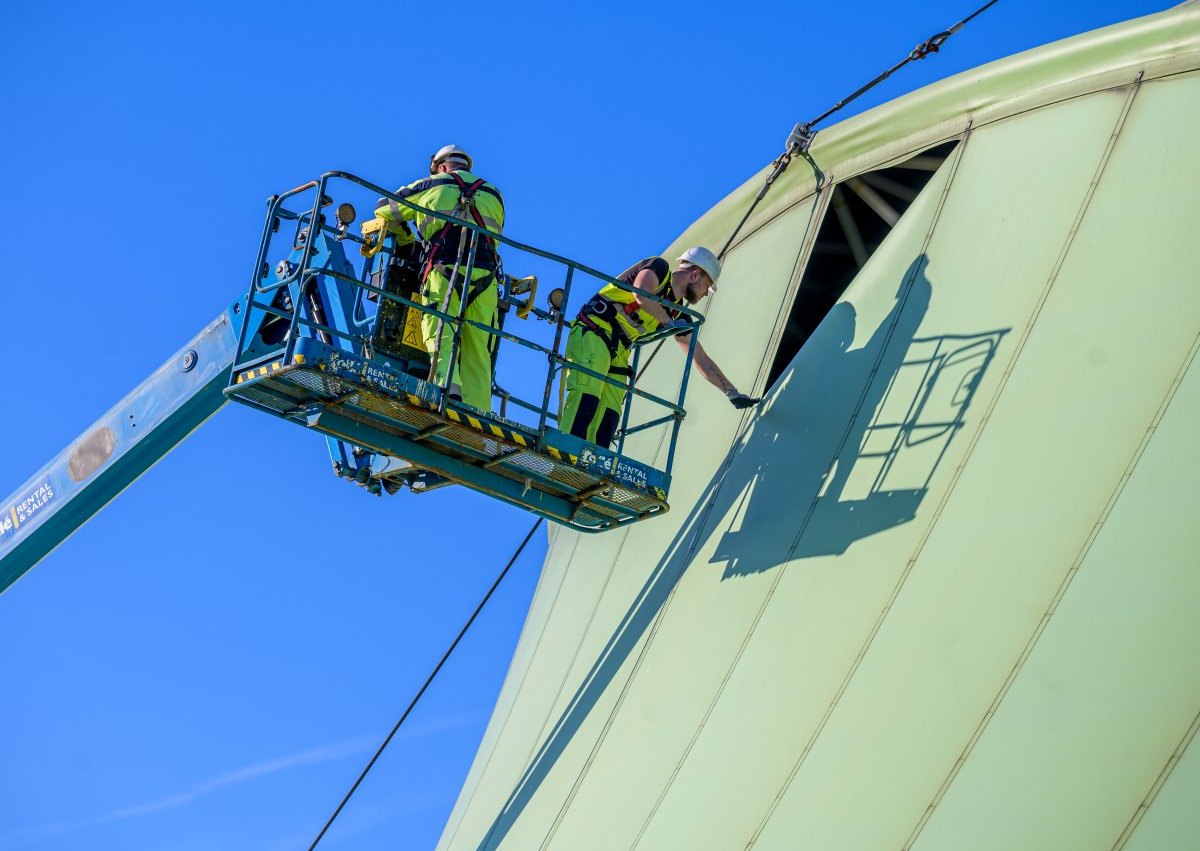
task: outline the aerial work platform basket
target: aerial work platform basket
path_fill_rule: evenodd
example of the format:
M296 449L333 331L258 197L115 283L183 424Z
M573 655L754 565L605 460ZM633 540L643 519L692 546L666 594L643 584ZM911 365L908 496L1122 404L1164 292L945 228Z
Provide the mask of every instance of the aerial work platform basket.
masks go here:
M271 200L226 397L325 434L336 473L374 492L427 492L458 483L578 530L598 532L665 513L675 448L696 334L689 334L690 348L674 403L565 360L566 307L580 279L593 278L581 300L606 283L630 286L575 262L488 232L471 221L421 208L380 187L344 172L333 172ZM517 253L545 277L547 268L564 276L545 310L536 306L537 276L513 278L496 269L500 307L496 328L475 322L421 297L417 244L407 231L376 218L364 224L362 238L348 231L356 216L352 204L340 204L333 223L321 212L332 205L331 186L346 194L369 192L433 217L464 228L454 286L471 281L477 242L494 238L513 264ZM430 379L434 372L419 326L425 315L453 328L452 358L457 358L464 326L479 329L497 338L494 372L505 373L504 386L492 383L499 412L467 406ZM556 429L564 369L576 369L620 388L625 397L616 447L601 447ZM657 427L668 430L667 441L647 441L666 459L662 469L628 455L628 436ZM284 222L295 222L287 257L270 270L271 243ZM644 343L700 327L701 315L671 303L688 320L645 338ZM520 337L503 327L511 313L524 320L531 332ZM344 241L357 243L364 260L357 271L343 249ZM285 202L312 192L312 206L299 212L288 210ZM508 350L521 350L525 360L510 365ZM634 409L650 418L631 425ZM635 376L639 357L636 346L632 357Z

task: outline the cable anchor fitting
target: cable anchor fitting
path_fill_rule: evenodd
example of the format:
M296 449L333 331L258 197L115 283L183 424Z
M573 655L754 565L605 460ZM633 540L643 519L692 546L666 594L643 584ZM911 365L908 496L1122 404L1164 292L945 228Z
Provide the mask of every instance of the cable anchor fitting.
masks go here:
M950 37L954 31L953 29L935 34L925 41L915 47L909 56L909 61L916 61L924 58L929 54L938 52L940 48Z
M791 132L787 140L786 150L789 155L803 155L807 154L815 138L816 134L811 125L806 123L797 123Z

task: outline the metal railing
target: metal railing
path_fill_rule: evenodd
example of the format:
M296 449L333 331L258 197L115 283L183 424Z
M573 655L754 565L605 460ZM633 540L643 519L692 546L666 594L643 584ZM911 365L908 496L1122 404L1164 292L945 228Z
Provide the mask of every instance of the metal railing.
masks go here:
M663 327L637 340L632 353L632 376L624 382L567 360L562 352L564 329L571 324L564 314L580 273L633 294L635 287L581 263L495 233L474 222L418 205L376 184L344 171L329 171L314 180L268 199L267 217L253 269L246 310L257 309L289 321L284 349L290 355L302 327L313 333L347 341L349 349L360 350L367 342L367 335L354 333L302 316L301 302L308 286L324 276L350 284L363 297L366 293L421 312L453 327L447 383L452 381L465 327L471 327L505 341L544 355L548 361L539 405L505 391L503 399L537 415L536 431L540 442L555 414L550 411L554 378L566 369L586 374L622 391L623 403L619 441L615 449L619 462L627 435L670 424L671 430L665 473L670 475L679 428L686 412L683 406L699 329L704 320L702 314L669 299L637 290L637 298L651 300L687 319L686 326ZM376 236L382 246L349 232L348 226L332 227L321 211L334 202L329 187L336 181L345 181L425 216L465 229L449 288L461 287L456 314L381 288L369 282L373 259L364 260L360 277L352 277L326 267L313 267L317 231L378 251L373 262L383 268L395 249L385 230ZM549 346L466 317L466 292L472 282L478 244L482 237L550 262L564 268L562 309L547 311L530 304L530 313L554 325L553 341ZM639 346L664 338L688 332L688 350L676 401L672 402L635 386ZM302 251L298 262L277 268L277 280L267 282L272 239L286 220L296 222L289 252ZM629 421L635 396L666 413L631 427ZM312 208L297 213L284 207L285 202L315 188ZM271 292L297 285L290 310L272 305ZM251 323L245 322L238 341L238 361L243 355ZM448 387L444 385L439 412L444 412ZM347 309L347 316L357 315L357 309ZM428 377L433 378L436 360Z

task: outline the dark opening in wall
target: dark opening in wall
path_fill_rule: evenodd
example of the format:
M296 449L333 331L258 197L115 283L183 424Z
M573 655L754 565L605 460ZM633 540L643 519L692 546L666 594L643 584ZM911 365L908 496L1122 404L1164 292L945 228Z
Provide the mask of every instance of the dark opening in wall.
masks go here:
M767 387L772 386L808 338L953 150L958 141L950 141L890 167L858 175L835 185L810 258L804 271L768 377Z

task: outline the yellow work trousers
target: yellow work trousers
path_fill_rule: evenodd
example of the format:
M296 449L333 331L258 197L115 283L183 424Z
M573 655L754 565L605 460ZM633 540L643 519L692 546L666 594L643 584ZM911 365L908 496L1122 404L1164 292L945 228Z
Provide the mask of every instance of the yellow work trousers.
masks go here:
M448 383L460 385L463 403L485 411L491 411L492 357L498 337L464 323L458 356ZM433 380L441 386L447 386L447 378L450 374L455 322L443 321L439 332L439 317L427 313L422 315L421 328L425 347L436 364ZM494 274L491 270L477 269L472 272L472 285L468 287L468 301L464 318L491 327L497 324L498 291ZM422 302L441 311L450 282L451 269L435 265L427 277ZM452 317L458 316L463 281L461 273L444 311ZM485 278L491 279L481 288L476 285Z
M618 426L627 391L621 386L615 386L591 375L567 367L565 380L566 398L559 425L560 431L570 433L603 447L609 447ZM579 324L570 331L565 352L566 359L624 384L630 380L629 351L619 345L614 356L600 336Z

